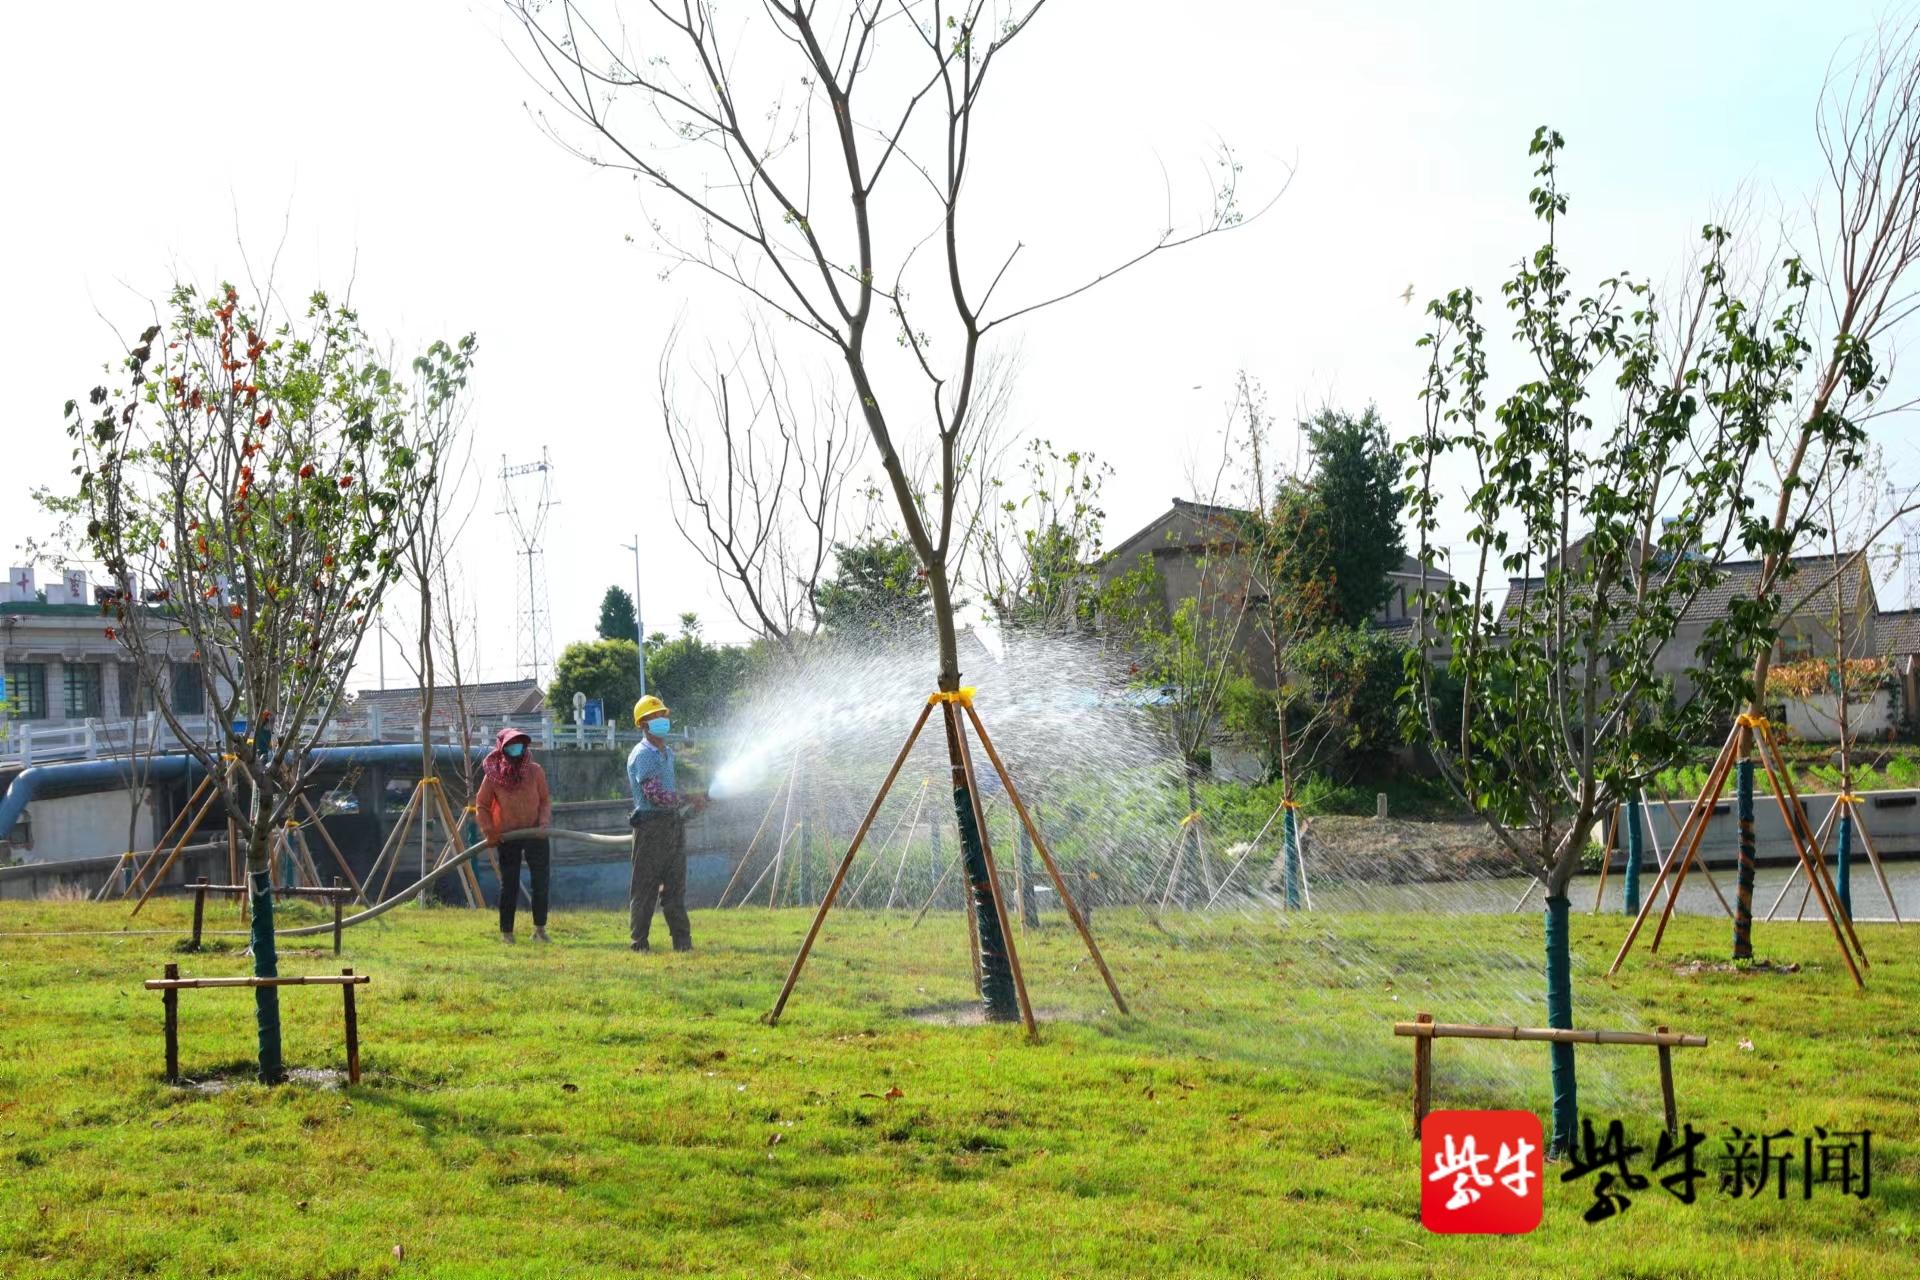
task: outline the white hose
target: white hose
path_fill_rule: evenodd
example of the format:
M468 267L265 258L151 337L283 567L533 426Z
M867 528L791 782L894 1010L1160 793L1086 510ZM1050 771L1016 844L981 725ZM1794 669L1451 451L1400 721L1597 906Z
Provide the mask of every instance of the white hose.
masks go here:
M340 922L342 928L369 921L414 898L439 878L474 858L491 846L483 841L471 846L458 855L436 867L414 884L388 899L354 915L346 917ZM531 838L563 839L598 845L631 848L631 837L545 828L533 828L506 832L500 838L500 842ZM332 933L335 925L329 922L296 928L275 930L275 937L301 937Z

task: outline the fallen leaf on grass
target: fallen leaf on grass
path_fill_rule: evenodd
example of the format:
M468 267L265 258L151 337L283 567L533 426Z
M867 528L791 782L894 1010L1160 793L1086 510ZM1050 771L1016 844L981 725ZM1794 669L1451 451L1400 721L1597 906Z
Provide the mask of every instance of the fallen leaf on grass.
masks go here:
M391 1251L393 1257L398 1261L404 1261L404 1245L396 1244Z
M891 1100L903 1097L904 1093L901 1089L896 1086L891 1088L882 1096L887 1100Z
M777 1145L783 1141L783 1135L779 1132L774 1132L768 1139L766 1145L771 1146Z
M1749 1039L1743 1039L1738 1041L1737 1048L1741 1050L1750 1052L1754 1050L1753 1042Z
M575 1083L569 1082L564 1082L561 1086L563 1091L570 1094L578 1092L579 1087Z

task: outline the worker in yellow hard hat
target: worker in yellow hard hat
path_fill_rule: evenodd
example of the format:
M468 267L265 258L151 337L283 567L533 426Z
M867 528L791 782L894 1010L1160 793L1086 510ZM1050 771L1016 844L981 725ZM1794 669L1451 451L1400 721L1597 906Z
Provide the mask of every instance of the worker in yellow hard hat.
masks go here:
M666 740L672 726L669 708L657 696L647 695L634 704L633 719L644 735L628 757L627 768L633 803L630 824L633 831L629 913L631 950L648 952L651 921L657 903L664 914L675 951L691 950L690 924L685 905L686 872L685 819L689 812L698 813L707 806L706 795L676 790L674 755Z

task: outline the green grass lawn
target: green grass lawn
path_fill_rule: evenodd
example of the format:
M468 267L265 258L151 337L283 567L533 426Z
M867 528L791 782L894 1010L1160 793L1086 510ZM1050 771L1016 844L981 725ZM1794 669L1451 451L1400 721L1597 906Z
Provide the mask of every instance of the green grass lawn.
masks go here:
M1591 1181L1563 1187L1550 1166L1545 1222L1524 1238L1429 1236L1418 1223L1418 1148L1409 1135L1409 1046L1388 1024L1427 1007L1443 1020L1536 1019L1537 916L1169 919L1165 935L1125 910L1095 920L1135 1010L1117 1017L1071 931L1056 923L1021 943L1036 1004L1056 1015L1034 1046L1015 1028L927 1025L907 1013L971 996L960 918L836 914L780 1027L760 1023L806 923L801 912L696 912L694 954L627 953L623 918L604 912L557 915L552 948L501 947L482 913L406 909L349 934L347 953L283 951L282 972L370 972L359 998L366 1078L355 1088L248 1084L252 997L232 990L182 993L182 1068L231 1081L222 1091L163 1084L159 997L139 985L170 959L197 975L243 974L248 962L231 950L180 956L174 936L0 937L0 1274L42 1276L1099 1276L1400 1275L1873 1276L1920 1274L1919 930L1862 929L1874 967L1867 993L1854 992L1821 925L1761 925L1762 953L1804 966L1794 975L1676 971L1679 960L1723 954L1725 921L1681 920L1657 962L1639 953L1614 983L1603 978L1622 922L1575 916L1577 1018L1705 1032L1712 1045L1675 1054L1682 1113L1717 1146L1721 1126L1874 1129L1873 1197L1730 1201L1713 1188L1689 1209L1654 1185L1613 1221L1585 1224ZM1547 1107L1544 1046L1447 1041L1436 1046L1436 1105ZM1651 1146L1660 1124L1652 1051L1580 1048L1584 1109ZM285 990L288 1065L337 1069L345 1063L337 988ZM5 902L0 931L117 929L124 908ZM184 922L172 901L143 912L141 926Z

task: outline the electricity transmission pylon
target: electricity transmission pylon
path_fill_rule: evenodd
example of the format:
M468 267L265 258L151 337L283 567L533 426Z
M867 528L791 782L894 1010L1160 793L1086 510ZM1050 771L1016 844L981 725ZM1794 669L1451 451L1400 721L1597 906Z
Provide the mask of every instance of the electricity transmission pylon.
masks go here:
M501 514L508 516L516 546L516 671L544 685L544 670L554 657L543 553L543 539L549 511L558 501L552 496L552 466L547 448L543 448L539 462L510 465L503 454L501 473ZM522 482L517 496L515 480Z

